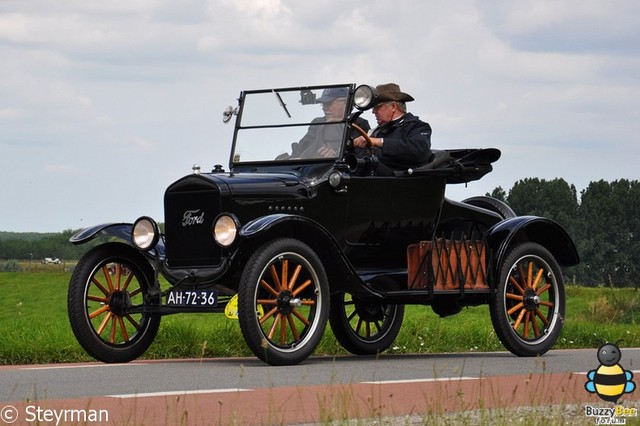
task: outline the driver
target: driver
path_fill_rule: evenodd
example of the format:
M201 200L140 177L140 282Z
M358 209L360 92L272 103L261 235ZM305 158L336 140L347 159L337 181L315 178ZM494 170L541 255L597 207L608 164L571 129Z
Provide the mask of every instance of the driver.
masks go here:
M293 150L291 156L295 158L325 158L336 157L340 151L344 129L344 123L337 123L344 119L348 93L348 87L341 87L337 88L327 88L323 90L322 94L315 102L321 103L324 116L313 119L312 124L305 135L299 142L292 145ZM354 122L365 131L370 130L370 126L367 120L359 117ZM350 137L355 138L359 133L351 128ZM331 122L337 122L333 125L313 125L320 123L329 123Z
M432 131L430 125L407 111L405 103L415 100L412 96L401 91L399 85L391 83L376 86L377 102L373 109L378 125L371 134L371 140L374 148L374 153L379 161L376 171L378 175L392 175L394 170L404 170L428 163L432 156L430 139ZM353 140L354 146L358 148L367 148L367 142L362 135Z

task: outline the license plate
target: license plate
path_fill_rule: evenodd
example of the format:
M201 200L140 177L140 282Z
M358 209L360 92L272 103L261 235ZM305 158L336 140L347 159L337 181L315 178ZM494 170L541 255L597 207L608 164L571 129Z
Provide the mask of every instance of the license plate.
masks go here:
M215 290L193 290L173 289L166 294L166 305L174 306L193 307L216 307L218 302L217 291Z

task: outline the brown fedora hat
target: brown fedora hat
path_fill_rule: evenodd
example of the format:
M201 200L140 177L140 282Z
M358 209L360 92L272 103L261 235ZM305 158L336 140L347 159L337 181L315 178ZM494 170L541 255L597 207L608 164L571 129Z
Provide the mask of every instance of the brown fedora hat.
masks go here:
M383 84L376 86L377 98L378 103L380 102L395 101L407 102L415 100L414 98L408 94L401 91L399 85L394 83L390 83L386 84Z

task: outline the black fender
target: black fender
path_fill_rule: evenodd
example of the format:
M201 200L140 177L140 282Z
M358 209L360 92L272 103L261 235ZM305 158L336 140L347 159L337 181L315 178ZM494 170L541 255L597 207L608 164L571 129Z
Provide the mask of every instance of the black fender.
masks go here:
M114 237L133 247L131 239L133 224L131 223L104 223L106 224L95 225L81 230L72 236L69 240L72 244L77 245L83 244L97 237ZM153 255L152 258L157 254L163 256L165 252L165 248L163 238L160 238L157 244L149 253Z
M295 238L310 246L318 255L323 262L324 267L330 282L331 291L348 291L354 293L363 292L369 292L343 252L339 244L328 230L317 222L306 217L290 214L274 214L258 218L249 222L238 231L242 241L238 244L255 246L275 238Z
M72 236L69 240L72 244L76 245L83 244L99 236L115 237L131 244L131 237L133 224L129 223L107 223L105 224L95 225L81 230Z
M501 221L489 230L487 234L487 242L494 255L494 267L499 267L503 262L509 248L514 244L525 241L536 242L549 250L561 266L572 266L578 264L580 260L574 242L563 227L550 219L534 216L520 216Z

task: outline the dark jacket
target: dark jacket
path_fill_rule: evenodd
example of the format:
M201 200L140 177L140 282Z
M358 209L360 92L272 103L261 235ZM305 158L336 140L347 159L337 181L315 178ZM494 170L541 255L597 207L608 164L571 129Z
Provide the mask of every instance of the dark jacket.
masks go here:
M346 123L339 122L334 124L320 125L314 125L310 126L307 132L300 142L292 145L293 150L292 157L307 158L316 158L319 149L323 146L333 149L336 153L340 152L344 130ZM359 117L354 122L365 131L370 130L370 126L367 120ZM326 123L326 119L324 116L313 119L312 124ZM361 134L354 129L349 129L349 137L353 139Z
M376 155L380 162L378 174L389 174L394 170L405 170L409 168L416 167L429 162L432 156L430 139L432 130L429 124L420 120L418 117L410 113L406 113L401 117L388 123L382 124L373 131L371 137L383 138L384 141L382 149L376 149ZM386 168L390 169L385 173Z

